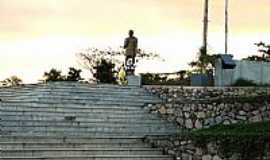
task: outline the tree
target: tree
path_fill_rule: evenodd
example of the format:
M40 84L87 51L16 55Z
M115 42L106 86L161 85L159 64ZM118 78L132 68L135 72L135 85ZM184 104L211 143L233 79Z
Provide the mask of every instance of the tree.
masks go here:
M115 65L110 61L105 61L107 60L102 59L100 63L97 64L94 68L96 71L96 73L94 73L94 77L99 81L97 82L104 83L116 83L116 74L115 76L116 71L114 71L114 69Z
M201 47L199 51L199 56L198 60L190 62L189 64L193 69L196 72L202 73L206 73L213 69L215 65L215 60L217 59L218 55L214 54L215 55L211 55L205 54L205 48L203 47Z
M77 53L78 60L79 64L89 71L93 75L96 80L103 83L111 82L115 81L112 79L116 79L116 75L114 74L116 70L116 68L121 66L122 65L125 53L123 49L121 47L115 50L111 48L101 50L101 49L94 48L90 48L86 49L81 52ZM139 49L137 54L136 56L137 60L146 59L151 59L160 58L159 55L152 53L147 53L144 51Z
M56 69L52 68L49 72L45 72L43 76L45 80L44 80L45 82L56 81L64 81L65 79L65 75L64 77L61 73L61 71L59 71Z
M263 42L258 42L260 43L255 43L255 44L258 48L258 52L262 54L260 55L253 55L243 59L244 60L253 61L266 62L270 62L270 45L268 45Z
M78 69L71 67L70 66L68 74L66 78L66 81L79 81L84 79L80 77L82 76L80 75L82 71L81 69Z
M15 76L11 76L11 77L6 79L2 81L2 84L5 86L17 86L23 83L22 82L22 81L19 77Z

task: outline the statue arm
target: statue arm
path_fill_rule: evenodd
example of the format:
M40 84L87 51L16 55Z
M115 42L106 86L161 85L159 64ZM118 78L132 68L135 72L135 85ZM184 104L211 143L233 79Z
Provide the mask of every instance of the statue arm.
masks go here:
M128 39L125 39L124 44L124 49L126 49L128 45Z
M135 46L136 50L138 47L138 39L136 37Z

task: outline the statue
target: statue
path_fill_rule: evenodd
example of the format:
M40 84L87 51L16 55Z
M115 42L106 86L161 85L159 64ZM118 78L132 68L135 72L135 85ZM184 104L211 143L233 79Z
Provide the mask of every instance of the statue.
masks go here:
M125 59L125 64L127 72L128 73L134 74L135 68L135 60L137 51L138 43L138 39L134 36L134 32L135 31L131 30L129 32L129 37L126 38L124 43L125 55L126 56Z

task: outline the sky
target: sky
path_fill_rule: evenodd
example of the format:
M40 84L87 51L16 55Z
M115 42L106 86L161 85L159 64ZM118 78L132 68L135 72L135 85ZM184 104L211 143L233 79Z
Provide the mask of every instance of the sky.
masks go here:
M4 79L13 75L17 75L27 83L31 83L41 79L44 72L54 68L61 70L65 73L69 67L73 66L78 68L82 67L77 62L76 53L85 48L92 47L105 48L109 47L116 48L123 45L123 41L126 36L129 29L135 30L135 35L139 40L139 47L147 51L159 53L165 60L165 62L155 61L141 63L138 67L138 72L173 72L188 68L188 63L196 58L198 49L202 44L202 38L203 0L0 0L0 80ZM270 44L270 23L269 19L270 13L270 0L230 0L229 5L229 52L239 59L257 53L254 43L262 41ZM224 0L210 0L209 15L209 39L208 44L210 53L224 53ZM84 75L87 79L88 72L84 69Z

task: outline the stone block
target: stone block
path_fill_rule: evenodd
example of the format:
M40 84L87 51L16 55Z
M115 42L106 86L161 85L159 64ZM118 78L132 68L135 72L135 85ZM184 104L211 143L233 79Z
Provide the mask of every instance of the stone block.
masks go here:
M140 87L141 85L141 76L129 75L128 77L127 75L128 86L133 86Z

